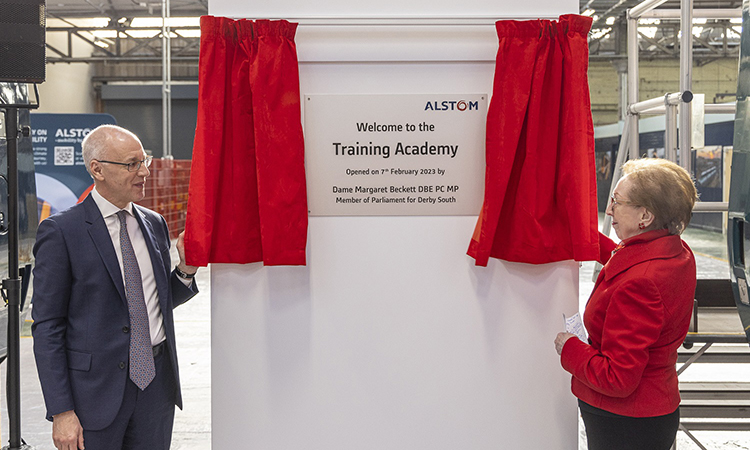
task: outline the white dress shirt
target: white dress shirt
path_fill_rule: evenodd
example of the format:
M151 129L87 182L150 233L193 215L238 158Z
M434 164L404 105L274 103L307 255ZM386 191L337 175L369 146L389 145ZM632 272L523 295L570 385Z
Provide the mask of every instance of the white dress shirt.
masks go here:
M126 220L129 237L137 260L142 279L142 283L149 320L151 341L154 346L165 340L163 321L153 267L144 236L133 213L133 206L130 202L124 209L127 213ZM91 192L92 197L103 216L111 238L116 253L123 278L123 287L125 285L122 253L120 243L120 222L116 214L120 211L118 207L109 202L94 188Z

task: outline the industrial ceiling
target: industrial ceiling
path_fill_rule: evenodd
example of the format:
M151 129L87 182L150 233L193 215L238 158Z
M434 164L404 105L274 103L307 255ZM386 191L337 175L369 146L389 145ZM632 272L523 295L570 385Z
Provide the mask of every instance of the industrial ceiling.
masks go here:
M154 51L160 52L158 38L161 28L162 2L150 0L51 0L47 3L48 27L68 32L69 40L84 38L94 47L95 56L114 62L123 56L134 57L141 56L131 49L144 48L150 58L158 59ZM590 35L590 54L592 59L617 59L625 57L625 11L639 4L643 0L580 0L579 13L593 17L594 21ZM694 55L698 62L724 57L737 57L741 24L738 17L706 20L700 21L700 15L696 14L694 24ZM679 58L679 19L664 19L639 22L640 39L639 45L642 58ZM171 0L169 10L172 17L195 17L207 14L209 0ZM742 0L693 0L693 10L740 10ZM190 25L193 35L186 29L181 30L173 29L171 35L181 39L188 51L183 51L183 56L197 59L197 43L189 43L190 39L198 40L197 20ZM74 62L83 60L75 57L61 45L47 53L49 62ZM95 38L90 24L81 24L81 18L100 17L97 27L103 27L111 33L108 37L101 33ZM159 20L159 26L150 25L152 33L145 32L133 19L150 18ZM130 49L127 54L112 49L121 47L119 41L149 39L149 44L132 43L121 48ZM679 10L680 0L669 0L658 9ZM114 46L113 35L118 41Z

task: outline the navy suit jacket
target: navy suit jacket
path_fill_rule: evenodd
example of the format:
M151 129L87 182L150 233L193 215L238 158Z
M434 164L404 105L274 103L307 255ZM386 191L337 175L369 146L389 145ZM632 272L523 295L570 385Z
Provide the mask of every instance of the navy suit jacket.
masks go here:
M68 410L75 410L84 429L101 430L112 423L120 407L128 378L129 332L129 316L122 275L113 244L104 220L93 198L89 196L81 203L42 222L39 226L34 250L35 260L32 306L34 349L38 372L47 409L47 418ZM134 204L133 210L145 238L154 272L166 336L166 343L176 385L176 406L182 407L175 343L173 308L185 302L198 292L194 282L187 288L171 270L170 243L167 225L162 215Z

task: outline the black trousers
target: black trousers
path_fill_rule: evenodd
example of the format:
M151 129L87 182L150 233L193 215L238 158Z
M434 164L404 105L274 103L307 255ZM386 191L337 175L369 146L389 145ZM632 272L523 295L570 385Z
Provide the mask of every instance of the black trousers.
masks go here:
M579 400L579 405L586 430L588 445L588 450L669 450L674 442L679 425L679 408L670 414L654 417L640 418L617 415L594 407Z

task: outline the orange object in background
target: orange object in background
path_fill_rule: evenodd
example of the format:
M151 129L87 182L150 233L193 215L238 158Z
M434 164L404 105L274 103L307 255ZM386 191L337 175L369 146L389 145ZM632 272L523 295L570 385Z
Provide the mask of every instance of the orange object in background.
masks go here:
M185 228L191 160L154 159L149 169L151 173L146 182L146 194L144 199L137 203L161 214L167 222L170 232L170 238L174 239Z

